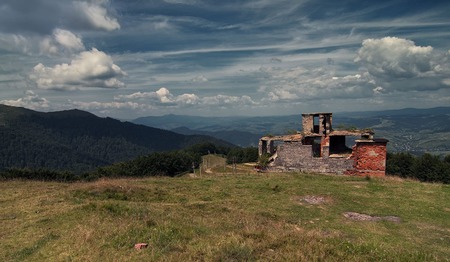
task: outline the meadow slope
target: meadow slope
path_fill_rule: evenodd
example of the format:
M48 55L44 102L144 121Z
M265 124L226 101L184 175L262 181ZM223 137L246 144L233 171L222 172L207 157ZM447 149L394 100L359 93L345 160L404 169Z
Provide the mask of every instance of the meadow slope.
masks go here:
M450 185L422 183L394 178L370 179L356 177L307 174L254 174L249 167L243 165L238 168L239 174L224 174L220 169L208 174L172 178L164 177L154 177L141 179L111 179L85 183L62 183L27 181L0 181L0 260L5 261L251 261L259 260L292 261L444 261L450 257ZM380 218L373 221L348 219L345 212L354 212ZM147 242L150 247L140 250L134 249L134 243Z

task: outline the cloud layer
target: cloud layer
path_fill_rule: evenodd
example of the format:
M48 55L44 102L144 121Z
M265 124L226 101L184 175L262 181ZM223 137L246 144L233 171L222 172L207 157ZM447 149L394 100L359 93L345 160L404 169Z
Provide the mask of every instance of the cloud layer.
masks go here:
M151 114L210 114L232 115L289 114L307 111L343 111L422 106L426 107L447 105L450 98L450 40L448 16L450 5L449 1L426 1L413 5L399 0L369 2L342 1L337 4L328 0L276 1L261 0L209 1L190 0L120 1L98 0L4 0L0 5L0 87L3 103L14 103L49 110L77 107L97 113L126 118Z

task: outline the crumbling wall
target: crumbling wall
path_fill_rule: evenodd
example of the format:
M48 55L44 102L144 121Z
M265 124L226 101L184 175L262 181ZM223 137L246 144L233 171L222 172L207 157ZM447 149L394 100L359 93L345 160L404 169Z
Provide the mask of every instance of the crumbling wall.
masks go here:
M356 145L353 147L353 151L352 156L354 162L353 169L348 171L347 174L365 176L385 176L386 164L386 148L387 140L381 139L378 141L374 140L362 141L357 141Z
M260 140L259 143L258 148L259 156L261 156L265 154L269 154L271 155L275 153L274 141L272 140Z
M343 174L347 170L352 168L353 160L342 158L330 158L314 157L312 153L312 145L304 145L299 142L291 142L278 146L277 157L269 168L275 171L295 171L308 172L331 173Z
M310 133L314 133L314 116L312 115L307 114L303 114L302 117L302 128L304 132Z
M330 113L326 113L328 114L320 114L319 117L319 124L318 122L319 128L319 134L322 135L327 135L331 132L332 128L332 114Z

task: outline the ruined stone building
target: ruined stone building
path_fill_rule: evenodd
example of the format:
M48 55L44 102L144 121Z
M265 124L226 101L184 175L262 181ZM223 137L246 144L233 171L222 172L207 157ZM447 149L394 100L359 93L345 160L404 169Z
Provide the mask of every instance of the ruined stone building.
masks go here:
M269 156L269 164L267 168L272 171L298 171L328 173L358 175L367 176L384 176L386 164L386 147L388 140L384 139L377 139L373 137L374 133L369 130L333 130L332 125L332 113L311 113L307 114L302 114L302 121L303 131L292 135L274 136L266 136L261 138L259 142L259 156L265 155ZM345 144L350 141L355 143L351 148Z

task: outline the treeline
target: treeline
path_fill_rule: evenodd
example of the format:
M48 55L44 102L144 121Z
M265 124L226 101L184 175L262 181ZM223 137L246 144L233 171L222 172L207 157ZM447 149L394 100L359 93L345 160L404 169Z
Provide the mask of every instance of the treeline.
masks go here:
M0 172L0 179L26 179L46 181L72 182L77 181L90 181L105 177L115 178L122 177L168 176L175 176L192 171L193 168L197 168L201 162L201 156L211 153L220 154L227 156L227 161L231 163L234 161L237 163L256 161L258 157L258 153L256 148L230 148L216 145L212 143L205 143L192 146L182 150L166 152L156 152L128 161L121 162L111 165L98 168L90 172L78 173L45 169L32 169L28 168L18 169L8 169Z
M420 156L414 156L408 153L388 153L387 158L386 169L387 175L393 175L405 178L414 178L424 182L440 182L448 184L450 183L450 155L445 156L444 158L426 153Z

